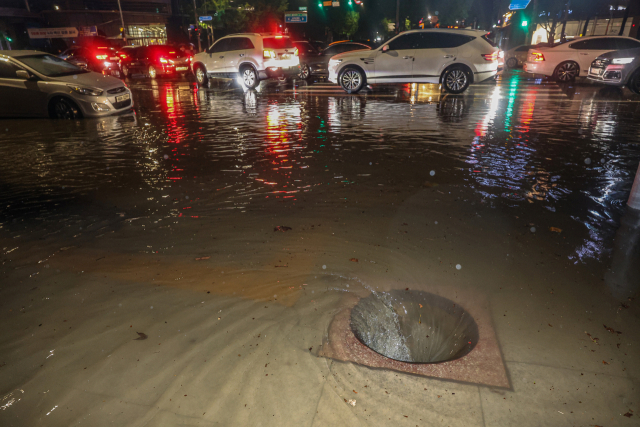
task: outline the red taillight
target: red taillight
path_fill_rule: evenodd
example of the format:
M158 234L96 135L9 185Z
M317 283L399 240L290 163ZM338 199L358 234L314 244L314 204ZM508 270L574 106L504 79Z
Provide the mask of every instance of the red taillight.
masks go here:
M168 63L167 59L166 59L162 57L159 60L160 62L164 64Z
M482 57L487 61L497 61L498 57L498 52L494 52L490 54L482 54Z
M188 61L186 62L191 62L192 58L189 56L187 56L186 60Z
M543 54L539 52L532 52L533 60L537 62L544 61L545 59Z
M281 39L284 37L281 35L276 35L275 38L277 39Z
M127 57L127 55L123 53L119 54L119 55L121 59L126 59Z
M107 59L108 55L96 55L96 58L99 60L103 60Z

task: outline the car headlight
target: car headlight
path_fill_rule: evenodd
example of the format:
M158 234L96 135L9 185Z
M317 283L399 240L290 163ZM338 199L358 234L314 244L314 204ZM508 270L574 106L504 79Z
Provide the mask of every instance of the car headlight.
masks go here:
M628 58L616 58L612 60L612 63L615 64L628 64L632 62L635 58L631 57L626 57Z
M329 63L331 64L329 65L334 65L334 66L343 61L343 59L330 59Z
M102 95L103 91L98 89L85 87L78 86L68 85L69 88L78 93L83 95L98 96Z

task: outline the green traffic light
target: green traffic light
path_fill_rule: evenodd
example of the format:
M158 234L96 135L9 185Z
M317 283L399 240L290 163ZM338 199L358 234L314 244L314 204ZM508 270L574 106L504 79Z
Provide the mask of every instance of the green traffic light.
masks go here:
M353 1L349 0L348 5L352 5L352 2Z
M528 26L528 21L524 20L523 20L521 24L521 26L525 27Z
M322 8L323 7L323 3L321 2L319 2L318 5L318 7Z

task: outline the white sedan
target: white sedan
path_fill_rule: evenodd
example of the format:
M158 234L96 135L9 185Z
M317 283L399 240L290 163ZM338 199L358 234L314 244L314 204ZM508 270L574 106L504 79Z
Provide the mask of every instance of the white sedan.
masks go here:
M640 47L640 41L628 37L614 36L595 36L591 37L584 37L568 42L548 47L539 47L529 50L527 61L522 68L525 72L553 77L560 82L570 82L581 76L587 76L592 62L600 55L610 51L635 48Z

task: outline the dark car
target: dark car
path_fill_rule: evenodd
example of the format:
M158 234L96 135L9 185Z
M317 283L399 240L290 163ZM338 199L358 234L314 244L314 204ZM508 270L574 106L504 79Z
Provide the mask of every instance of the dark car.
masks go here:
M371 50L371 47L363 43L350 41L342 41L332 43L325 49L314 55L310 55L304 58L300 57L300 77L305 79L311 76L328 77L328 63L332 56L346 52L358 50ZM303 71L308 71L309 71L303 74Z
M299 77L303 79L307 79L310 75L309 68L307 64L309 59L316 59L318 56L320 51L309 41L294 41L293 44L298 50L298 53L300 61L300 72Z
M116 52L118 51L114 48L109 46L73 46L62 52L59 57L80 67L92 71L101 72L110 65L110 62L117 61Z
M626 85L633 93L640 95L640 48L634 48L609 52L599 56L593 61L589 70L588 79L614 86L622 86Z
M167 45L152 45L129 49L125 52L126 58L120 58L120 67L123 77L127 77L137 73L143 74L153 79L160 76L184 75L188 72L191 58L179 49L175 47Z

